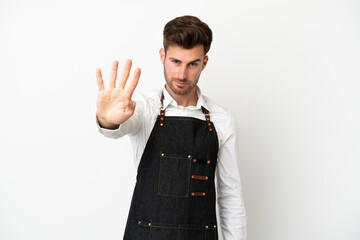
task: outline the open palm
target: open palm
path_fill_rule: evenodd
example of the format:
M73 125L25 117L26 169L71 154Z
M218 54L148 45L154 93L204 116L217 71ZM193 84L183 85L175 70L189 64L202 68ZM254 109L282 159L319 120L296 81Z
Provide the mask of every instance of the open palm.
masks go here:
M125 121L133 115L136 104L131 98L139 80L141 71L139 68L136 68L133 74L131 81L125 86L128 80L132 64L131 60L127 60L124 67L123 71L120 76L118 85L116 88L116 83L118 66L118 62L115 60L112 65L112 68L110 76L109 88L107 90L104 86L104 83L101 72L100 67L96 71L96 76L98 88L99 90L97 100L97 113L98 120L101 126L107 128L112 129L116 128Z

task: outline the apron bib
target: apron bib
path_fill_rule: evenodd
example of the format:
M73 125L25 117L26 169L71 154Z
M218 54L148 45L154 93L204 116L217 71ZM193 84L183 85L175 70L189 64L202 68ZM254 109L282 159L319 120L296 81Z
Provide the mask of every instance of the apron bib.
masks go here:
M160 113L147 143L138 168L137 180L133 195L124 236L124 240L217 240L216 197L214 181L218 150L218 141L215 128L206 109L202 108L206 121L190 117L165 117L165 110L161 109Z

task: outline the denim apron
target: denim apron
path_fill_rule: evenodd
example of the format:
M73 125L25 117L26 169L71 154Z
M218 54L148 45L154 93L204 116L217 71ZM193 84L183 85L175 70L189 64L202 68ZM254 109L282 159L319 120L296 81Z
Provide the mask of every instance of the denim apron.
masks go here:
M214 179L218 150L218 141L215 128L206 109L202 107L204 115L204 120L190 117L165 117L165 111L162 106L160 112L145 148L138 168L136 185L134 191L124 236L124 240L214 240L218 239L217 229L215 191ZM163 106L163 95L161 101Z

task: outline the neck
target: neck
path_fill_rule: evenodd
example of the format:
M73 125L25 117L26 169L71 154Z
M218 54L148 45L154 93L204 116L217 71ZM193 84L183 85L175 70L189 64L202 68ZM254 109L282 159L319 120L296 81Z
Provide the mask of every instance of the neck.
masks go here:
M171 90L166 83L165 88L167 91L176 102L177 104L182 106L185 107L192 106L196 106L198 99L197 93L196 90L197 87L193 88L190 92L184 95L180 95L173 92Z

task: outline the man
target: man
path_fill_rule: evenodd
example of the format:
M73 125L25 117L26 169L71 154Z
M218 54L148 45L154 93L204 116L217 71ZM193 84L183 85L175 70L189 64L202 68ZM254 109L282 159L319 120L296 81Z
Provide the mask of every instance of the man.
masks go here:
M237 240L246 238L246 224L245 211L241 194L240 179L237 168L237 145L236 122L233 116L203 95L197 85L201 73L207 65L208 59L207 52L209 51L212 39L212 32L207 24L192 16L184 16L173 19L164 26L164 46L159 53L164 69L165 85L163 89L158 91L132 97L140 76L140 68L136 69L130 82L125 87L131 68L131 61L127 60L116 88L118 61L113 61L109 87L105 89L100 68L96 74L99 91L97 102L97 116L100 132L108 137L117 138L129 134L134 150L137 169L137 180L129 213L124 239L164 239L168 240L175 239L191 240L204 239L218 239L216 211L215 185L214 179L217 175L217 198L219 206L219 214L224 240Z

